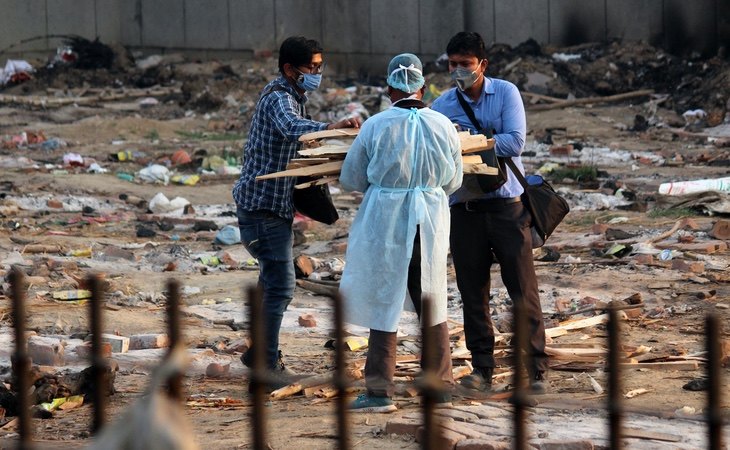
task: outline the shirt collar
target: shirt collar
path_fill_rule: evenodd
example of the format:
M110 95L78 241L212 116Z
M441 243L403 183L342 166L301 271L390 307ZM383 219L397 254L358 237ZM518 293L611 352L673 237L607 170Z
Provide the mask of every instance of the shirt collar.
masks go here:
M296 100L300 103L305 103L308 98L305 94L301 96L294 87L290 84L288 80L281 75L279 75L275 82L280 85L284 87L287 92L294 96Z

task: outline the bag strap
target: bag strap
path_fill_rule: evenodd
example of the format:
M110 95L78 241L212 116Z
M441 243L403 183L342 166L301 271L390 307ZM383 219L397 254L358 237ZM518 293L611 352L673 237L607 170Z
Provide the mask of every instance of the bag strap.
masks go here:
M476 118L472 107L468 105L466 101L461 94L457 88L455 91L458 100L462 108L474 126L476 130L480 132L482 131L482 127Z
M281 91L291 95L291 93L285 88L279 84L275 84L264 91L262 93L259 100L263 99L264 97L273 92L277 91ZM306 108L304 104L300 102L296 97L294 97L295 101L296 101L300 108L300 112L301 116L310 119L310 117L306 115Z
M510 168L519 182L522 186L524 190L525 194L527 194L527 188L528 184L524 176L520 170L516 166L512 158L505 158L507 164Z

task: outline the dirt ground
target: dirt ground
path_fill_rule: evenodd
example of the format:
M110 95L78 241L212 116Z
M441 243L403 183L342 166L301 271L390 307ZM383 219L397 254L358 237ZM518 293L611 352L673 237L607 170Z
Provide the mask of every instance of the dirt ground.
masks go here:
M46 368L50 371L79 370L86 364L72 349L88 330L86 303L54 300L52 293L81 288L86 275L100 273L106 282L105 332L129 335L166 332L164 292L171 277L181 282L184 304L183 334L192 359L184 384L187 400L184 412L198 446L210 449L251 448L250 405L247 376L234 345L247 335L236 325L245 321L244 289L256 282L256 268L242 246L216 243L217 229L236 223L230 191L236 174L206 172L195 185L159 184L120 178L119 173L136 174L150 161L165 162L176 150L185 150L194 161L172 169L181 174L195 174L203 156L239 156L256 94L274 68L273 60L192 63L183 60L157 66L156 79L170 90L151 106L139 105L145 96L41 108L6 101L0 102L0 135L4 144L25 130L64 142L59 148L6 144L0 150L0 270L6 275L12 264L21 267L29 278L27 327L38 335L59 337L67 343L65 367ZM646 412L670 430L679 417L701 425L707 392L682 389L685 383L704 376L704 321L707 313L717 314L724 328L720 339L729 343L728 244L706 251L681 245L719 242L707 232L727 215L707 214L702 202L676 207L656 193L661 182L727 177L728 135L685 126L681 106L710 109L720 120L704 126L722 127L724 102L713 98L707 106L682 98L641 97L618 103L595 103L539 111L528 103L528 143L524 160L530 172L555 162L562 175L546 175L571 203L572 211L546 245L558 258L546 258L544 249L535 254L545 320L549 329L570 318L592 318L601 311L571 312L588 306L631 298L642 300L622 325L621 340L627 353L656 355L655 361L685 361L680 369L664 367L625 370L623 392L644 388L647 392L625 400L627 408ZM551 358L550 391L531 412L535 420L565 414L546 439L571 440L570 422L591 410L598 416L607 396L593 387L591 377L606 389L607 379L601 359ZM283 327L282 348L288 366L301 373L325 373L333 368L333 351L324 346L331 337L331 300L298 286ZM335 401L299 395L267 405L269 448L336 448ZM342 218L332 227L302 219L297 225L305 240L294 251L327 263L343 261L348 228L357 208L357 196L336 190L332 193ZM419 411L418 401L404 391L413 380L401 376L396 414L351 416L353 448L418 449L414 436L385 433L387 420ZM109 421L117 420L144 393L163 350L145 350L113 355L121 367L115 378L116 394L110 398ZM90 406L55 412L51 419L35 419L33 433L42 448L80 448L89 444ZM112 70L97 72L99 80L71 83L77 73L71 70L55 77L46 75L0 92L6 94L60 98L91 96L120 75ZM362 107L372 112L380 97L374 87L360 86L356 94L335 89L313 103L319 114ZM601 324L551 338L553 348L606 347L607 330ZM0 371L8 382L12 345L8 283L0 300ZM196 211L188 215L148 214L148 203L157 193L186 199ZM494 266L492 292L496 323L501 332L508 332L509 300ZM464 347L457 330L462 322L459 294L450 268L450 327L454 332L454 352ZM680 443L629 438L629 448L693 448L692 439L676 428ZM504 394L480 399L459 390L454 406L494 405L509 410ZM405 314L402 329L405 339L398 351L405 355L418 351L413 314ZM571 78L580 97L625 92L625 86L588 90L580 79ZM0 419L0 448L11 448L18 434ZM319 322L312 329L298 326L297 316L311 312ZM211 361L229 366L225 374L215 377L205 374ZM597 447L606 446L606 428L596 428L592 440ZM437 90L449 87L443 72L428 77ZM63 165L64 154L83 155L83 165ZM519 65L534 64L520 72L525 80L540 60L525 57ZM111 157L122 151L143 153L130 162ZM196 230L195 220L213 221L216 227ZM714 78L730 82L727 69L716 69ZM506 348L500 351L501 370L509 368ZM638 117L649 118L652 125L637 131ZM596 169L596 177L577 177L585 167ZM109 172L86 172L93 160ZM37 245L56 246L58 251L32 252ZM144 200L140 206L119 198L122 194ZM365 349L349 353L351 361L365 357ZM669 260L659 258L663 247L673 250ZM727 418L730 400L726 394L721 405ZM728 368L724 368L723 391L728 393ZM692 221L662 236L686 217ZM73 256L73 251L91 249L91 255ZM557 95L560 90L554 86L540 95ZM154 236L140 236L140 227L154 232ZM138 70L135 89L144 89ZM223 264L204 263L217 255ZM572 143L568 156L558 148Z

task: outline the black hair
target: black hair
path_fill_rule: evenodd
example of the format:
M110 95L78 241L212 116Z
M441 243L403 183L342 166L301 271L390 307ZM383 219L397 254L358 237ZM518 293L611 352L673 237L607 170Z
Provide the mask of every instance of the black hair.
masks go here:
M485 44L480 34L475 32L462 31L453 36L448 43L446 50L447 55L451 55L458 54L474 56L480 60L488 58L487 56Z
M281 45L279 52L279 58L278 65L280 73L284 73L284 65L288 63L295 67L307 65L312 61L312 55L323 52L321 45L316 40L310 39L300 36L286 38Z

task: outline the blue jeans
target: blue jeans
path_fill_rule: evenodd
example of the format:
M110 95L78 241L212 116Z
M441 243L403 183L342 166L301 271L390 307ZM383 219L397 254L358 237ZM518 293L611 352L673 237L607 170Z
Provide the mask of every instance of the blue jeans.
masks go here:
M238 208L237 213L242 243L251 255L258 260L259 268L259 276L258 283L263 291L263 309L266 358L267 368L272 369L277 368L278 360L279 334L284 313L293 297L295 282L295 274L292 249L293 243L292 220L282 218L269 211L262 210L251 212Z

